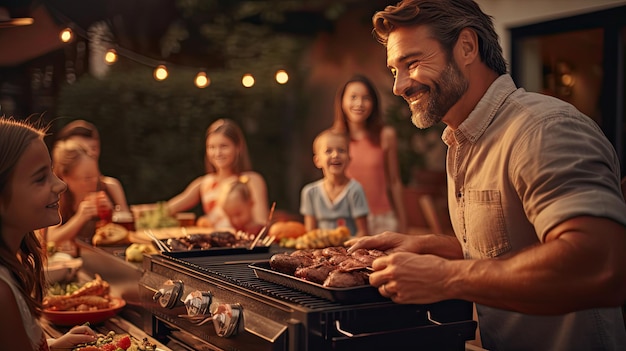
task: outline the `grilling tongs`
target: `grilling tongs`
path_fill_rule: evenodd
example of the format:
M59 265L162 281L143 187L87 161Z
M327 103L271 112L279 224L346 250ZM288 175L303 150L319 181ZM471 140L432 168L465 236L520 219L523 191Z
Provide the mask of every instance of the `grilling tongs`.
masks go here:
M151 238L156 245L162 252L164 251L171 252L171 249L164 243L156 237L154 233L151 230L147 229L149 230L144 230L144 233Z
M268 230L268 228L273 217L274 209L275 211L276 202L273 202L266 222L265 225L259 232L253 241L249 248L250 250L254 249L254 248L260 240L266 233Z

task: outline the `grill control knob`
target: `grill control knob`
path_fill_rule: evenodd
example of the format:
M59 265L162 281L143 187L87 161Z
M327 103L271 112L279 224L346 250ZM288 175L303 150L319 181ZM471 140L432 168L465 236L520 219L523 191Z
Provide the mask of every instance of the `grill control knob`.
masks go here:
M215 329L218 336L227 338L236 334L240 317L242 317L242 306L239 304L218 304L212 307L212 318Z
M212 294L208 291L201 291L197 290L190 292L187 296L183 301L187 311L187 315L193 317L198 316L202 316L207 314L212 298Z
M180 296L183 290L184 285L181 280L172 281L174 280L168 280L163 283L161 288L153 295L153 301L158 302L161 307L171 309L175 307L180 300Z

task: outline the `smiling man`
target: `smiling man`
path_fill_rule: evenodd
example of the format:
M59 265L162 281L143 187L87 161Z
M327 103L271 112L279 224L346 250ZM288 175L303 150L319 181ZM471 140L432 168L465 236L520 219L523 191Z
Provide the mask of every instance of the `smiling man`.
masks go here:
M393 92L406 100L411 110L413 124L422 129L443 121L447 126L442 137L448 147L447 164L448 197L451 220L456 237L441 235L409 236L390 232L349 242L352 248L378 248L391 253L374 261L370 283L398 303L429 303L446 299L465 299L476 303L483 345L490 350L626 350L626 336L620 307L626 297L626 207L620 191L620 165L614 149L594 121L563 101L517 88L506 69L506 65L491 18L472 0L406 0L375 14L373 20L375 37L387 48L387 64L395 78Z

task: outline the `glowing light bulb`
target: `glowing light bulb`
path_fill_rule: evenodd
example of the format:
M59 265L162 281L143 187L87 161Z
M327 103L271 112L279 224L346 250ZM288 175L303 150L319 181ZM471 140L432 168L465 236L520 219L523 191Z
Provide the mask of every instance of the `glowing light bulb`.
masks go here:
M196 76L194 81L195 85L199 88L204 88L210 85L210 80L206 73L204 72L199 72Z
M276 81L280 84L285 84L288 82L289 78L289 77L286 71L281 69L277 71L275 77Z
M242 83L244 87L248 88L252 87L255 83L255 79L254 78L251 74L247 73L242 77Z
M73 34L71 29L70 28L66 28L60 32L60 39L64 42L66 43L72 40Z
M116 62L118 57L116 51L113 49L109 49L106 53L104 58L106 63L108 64L112 64Z
M561 83L565 86L570 87L574 85L574 79L572 75L566 73L561 76Z
M166 66L164 65L160 65L156 67L154 71L154 77L157 81L161 81L165 80L168 76L168 72Z

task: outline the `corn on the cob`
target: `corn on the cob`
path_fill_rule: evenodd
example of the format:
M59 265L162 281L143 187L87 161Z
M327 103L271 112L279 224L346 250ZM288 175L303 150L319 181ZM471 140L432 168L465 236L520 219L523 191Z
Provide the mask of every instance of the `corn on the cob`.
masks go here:
M347 227L341 226L335 229L315 229L304 234L294 240L286 241L283 243L289 247L294 247L297 249L309 249L322 248L334 246L343 246L344 242L350 238L350 233Z

